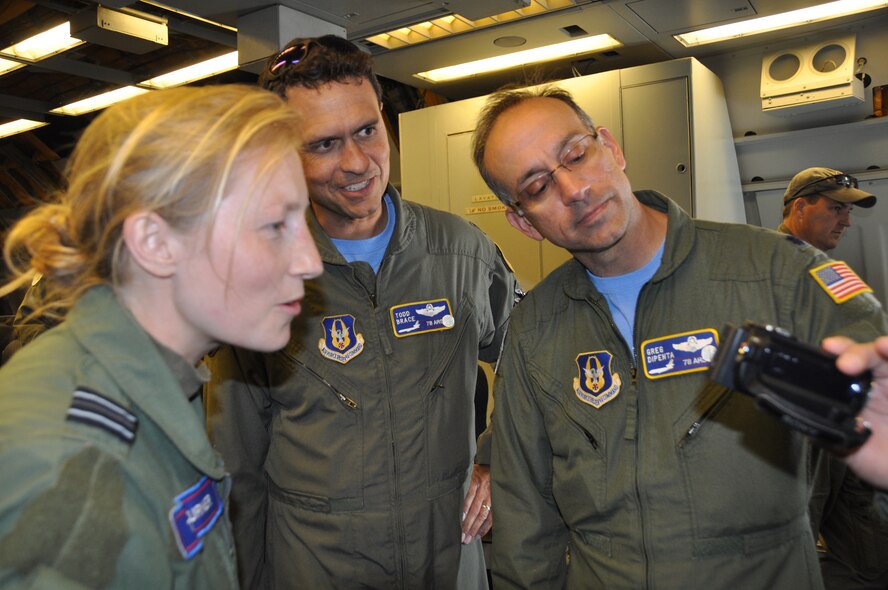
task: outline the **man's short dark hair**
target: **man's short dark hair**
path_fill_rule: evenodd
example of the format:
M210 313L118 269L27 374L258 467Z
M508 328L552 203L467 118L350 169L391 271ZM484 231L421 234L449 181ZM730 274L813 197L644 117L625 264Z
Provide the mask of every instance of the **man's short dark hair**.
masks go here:
M269 58L259 78L259 85L286 99L287 88L294 86L316 89L331 82L346 83L365 79L369 81L381 103L382 89L373 69L372 57L350 41L335 35L327 35L317 38L299 38L291 40L284 49Z
M580 108L569 92L555 85L546 85L532 88L512 86L506 86L496 91L488 97L487 101L480 114L472 142L472 157L482 177L493 192L506 205L514 205L507 189L497 184L488 170L484 166L483 161L492 128L498 118L507 110L527 100L534 98L551 98L562 101L572 109L580 120L590 131L594 131L595 127L594 123L587 113Z

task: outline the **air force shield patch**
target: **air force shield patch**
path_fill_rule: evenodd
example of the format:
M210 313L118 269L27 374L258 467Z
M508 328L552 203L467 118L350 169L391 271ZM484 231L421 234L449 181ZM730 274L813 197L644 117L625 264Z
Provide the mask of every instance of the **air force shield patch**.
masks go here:
M576 358L578 369L578 377L574 379L574 390L577 396L581 401L594 407L599 408L616 397L620 391L622 383L619 374L613 372L611 366L613 355L606 351L597 351L578 354Z
M318 341L318 346L322 355L326 358L343 364L347 363L362 352L364 347L364 339L362 334L355 332L355 318L351 315L339 315L323 318L322 323L324 330L324 337Z

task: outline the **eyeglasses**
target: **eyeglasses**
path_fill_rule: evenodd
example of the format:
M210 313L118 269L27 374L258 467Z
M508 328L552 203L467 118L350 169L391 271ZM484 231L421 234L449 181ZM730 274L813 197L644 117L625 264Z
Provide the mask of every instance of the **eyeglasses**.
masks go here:
M821 183L828 183L831 181L845 188L858 188L859 184L856 178L847 174L838 174L816 180L806 184L795 191L791 197L784 202L787 203L806 195L815 193L800 194L808 188Z
M552 191L553 186L557 184L555 173L562 168L570 172L577 171L592 162L592 142L598 138L597 132L593 131L567 146L559 159L559 165L550 171L537 173L527 179L518 186L517 198L514 203L516 207L522 207L526 208L543 202Z
M335 35L326 35L315 39L298 42L282 50L269 62L273 64L268 68L268 72L273 75L278 75L288 66L296 65L306 59L315 46L328 48L340 53L352 53L361 51L354 43Z

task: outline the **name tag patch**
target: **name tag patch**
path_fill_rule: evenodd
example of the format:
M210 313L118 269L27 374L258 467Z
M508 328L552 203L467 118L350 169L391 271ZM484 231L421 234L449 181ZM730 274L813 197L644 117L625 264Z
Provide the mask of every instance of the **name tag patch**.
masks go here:
M438 299L411 303L395 306L390 309L393 330L396 337L404 337L433 332L452 329L455 324L455 319L452 313L450 302L446 299Z
M584 352L575 357L578 368L578 377L574 378L573 386L576 395L582 402L591 405L597 409L613 399L619 394L622 385L620 375L612 371L611 364L614 355L606 351Z
M323 318L322 323L324 330L324 338L318 340L318 346L322 356L330 360L345 364L363 352L364 346L364 339L362 334L355 332L355 318L351 315L345 314Z
M715 329L709 328L695 331L685 332L644 341L641 346L643 370L648 379L658 379L666 377L707 370L714 358L718 343L718 334Z
M209 533L223 511L224 504L219 495L214 481L207 476L203 476L197 483L174 498L174 505L169 514L172 529L179 551L185 559L190 559L202 549L204 536Z

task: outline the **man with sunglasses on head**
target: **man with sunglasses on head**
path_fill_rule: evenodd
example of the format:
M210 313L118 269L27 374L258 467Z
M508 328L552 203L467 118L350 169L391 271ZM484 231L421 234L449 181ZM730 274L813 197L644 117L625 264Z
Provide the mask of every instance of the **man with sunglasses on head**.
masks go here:
M810 506L810 514L826 590L844 590L888 587L888 522L880 516L874 505L874 490L851 472L843 461L831 453L821 452L817 462L815 480ZM823 167L812 167L801 171L792 178L784 194L783 221L778 228L780 232L792 235L825 252L833 250L851 223L850 214L854 206L869 208L875 205L876 197L858 188L857 178L837 170Z
M777 230L793 235L826 252L835 248L847 228L851 226L850 213L854 206L869 208L875 205L877 197L859 189L857 179L840 171L822 167L813 167L801 171L793 177L784 195L783 222Z
M521 290L497 249L478 229L456 216L404 201L389 181L389 146L382 111L382 92L369 55L345 39L332 36L295 40L268 61L259 84L284 97L305 121L301 153L311 204L309 223L324 263L324 275L307 283L303 310L288 346L280 354L258 355L225 347L212 360L214 380L207 391L210 434L233 473L232 512L242 584L247 588L487 588L487 580L480 540L493 523L489 486L489 442L475 442L473 401L479 361L497 360L509 312Z
M822 253L794 239L762 228L692 219L671 200L655 191L633 191L625 173L626 159L612 132L595 124L565 90L550 86L536 89L505 89L491 95L480 115L473 140L473 158L487 184L506 205L509 224L533 240L547 240L570 251L574 258L549 274L514 309L497 372L493 418L492 491L497 513L491 563L495 588L603 590L677 588L798 590L823 588L808 516L810 443L755 407L753 398L711 382L708 373L723 325L747 320L786 328L808 343L836 333L867 342L888 331L888 318L862 281L839 293L831 277L841 270Z

